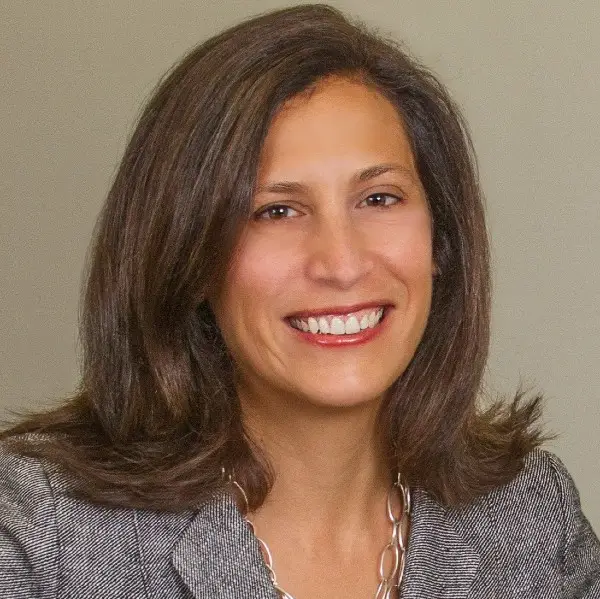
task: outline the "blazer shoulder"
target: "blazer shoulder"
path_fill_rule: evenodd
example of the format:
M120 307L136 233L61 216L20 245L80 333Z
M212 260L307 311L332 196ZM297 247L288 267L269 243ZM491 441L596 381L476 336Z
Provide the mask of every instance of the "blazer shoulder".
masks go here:
M22 455L12 448L10 443L5 440L0 443L0 495L4 501L0 505L4 507L7 503L13 506L30 506L33 510L36 506L41 507L52 501L53 494L47 469L41 460Z
M579 494L572 477L560 459L555 454L537 448L529 453L520 472L510 483L493 491L484 500L495 531L495 544L498 555L503 555L515 574L527 563L541 571L545 571L548 581L555 576L564 596L570 598L600 599L600 543L589 522L582 511Z
M17 454L3 441L0 445L0 596L37 599L55 597L58 566L58 538L55 500L49 477L42 463L38 460Z
M573 478L559 457L549 451L537 448L530 452L525 458L522 470L511 482L491 493L491 497L500 508L505 504L517 504L522 511L531 509L538 513L540 517L548 518L551 514L539 510L552 510L552 514L564 525L568 525L572 519L581 515L580 496Z
M570 537L583 520L589 525L582 512L578 490L572 477L560 459L553 453L540 449L535 449L526 456L522 469L516 477L506 485L498 488L485 497L484 501L495 515L497 521L504 522L509 530L513 526L520 529L526 524L529 531L554 529L554 539L558 534Z
M531 494L533 499L541 494L549 500L561 501L561 497L563 493L574 499L578 494L572 477L558 456L544 449L536 448L525 457L523 467L517 476L502 489L508 492L506 496L516 496L521 500Z
M600 542L591 525L582 511L579 494L573 479L562 461L554 454L538 450L532 454L524 470L525 479L529 469L531 478L545 480L545 469L549 469L552 475L553 487L549 494L552 504L556 509L556 515L553 520L559 528L562 537L561 556L563 576L563 585L566 597L589 599L600 599Z

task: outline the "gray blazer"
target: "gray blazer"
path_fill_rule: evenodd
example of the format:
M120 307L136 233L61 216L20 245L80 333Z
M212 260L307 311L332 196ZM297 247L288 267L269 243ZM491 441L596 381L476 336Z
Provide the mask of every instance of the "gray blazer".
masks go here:
M0 449L0 598L5 599L276 599L256 541L230 499L218 496L195 511L180 514L102 507L67 496L65 480L56 469L43 467L34 460L11 455ZM578 495L571 478L557 457L537 449L529 455L524 469L514 481L461 509L446 509L421 490L414 490L414 511L401 599L510 599L600 598L600 544L581 511Z

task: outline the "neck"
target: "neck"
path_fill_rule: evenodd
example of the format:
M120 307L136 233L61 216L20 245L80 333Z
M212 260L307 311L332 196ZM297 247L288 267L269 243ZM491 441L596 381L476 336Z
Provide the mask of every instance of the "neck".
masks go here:
M337 408L318 406L304 402L269 402L262 396L261 401L252 401L251 396L240 394L246 428L251 437L265 452L275 473L274 485L264 504L258 509L252 518L274 522L294 521L296 514L310 514L310 526L321 535L338 536L341 541L358 530L373 530L373 517L379 519L384 513L385 502L392 482L392 477L377 432L378 401L358 406ZM306 531L307 520L303 519L304 535Z

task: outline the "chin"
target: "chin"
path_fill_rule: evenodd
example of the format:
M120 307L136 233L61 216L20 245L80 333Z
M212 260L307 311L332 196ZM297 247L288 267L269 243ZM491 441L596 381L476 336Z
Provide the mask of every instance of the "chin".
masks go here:
M363 385L358 388L350 386L331 388L308 389L303 392L298 394L299 398L316 407L334 409L354 408L372 406L378 406L387 389L380 386L382 385Z

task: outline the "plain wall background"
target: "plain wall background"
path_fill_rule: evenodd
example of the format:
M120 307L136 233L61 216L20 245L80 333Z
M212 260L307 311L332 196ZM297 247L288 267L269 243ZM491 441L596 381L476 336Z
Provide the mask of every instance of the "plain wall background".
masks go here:
M599 437L600 359L600 233L600 3L596 0L438 0L336 0L330 2L401 40L443 79L465 111L478 153L492 239L495 279L492 350L487 381L490 389L513 394L520 380L547 395L546 423L561 436L551 445L569 468L579 486L585 511L596 530L600 532L600 448ZM3 83L0 93L0 408L34 408L73 389L77 381L77 309L82 268L93 225L140 106L168 67L199 41L246 16L293 3L271 0L175 0L167 4L156 0L21 2L3 2L0 38Z

